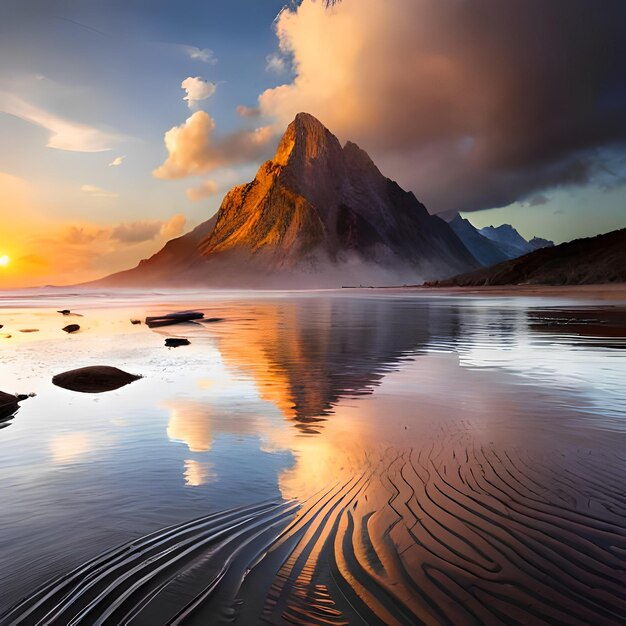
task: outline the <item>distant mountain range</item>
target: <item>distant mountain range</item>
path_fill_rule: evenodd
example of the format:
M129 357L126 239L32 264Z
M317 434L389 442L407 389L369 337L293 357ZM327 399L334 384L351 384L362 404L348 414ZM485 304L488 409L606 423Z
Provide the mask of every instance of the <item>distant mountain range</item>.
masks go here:
M542 248L554 246L552 241L536 237L527 242L512 225L506 224L497 227L489 226L478 230L467 220L456 214L449 224L453 230L482 266L487 267L506 260L512 259Z
M366 283L386 284L444 277L477 268L481 265L445 221L430 214L411 192L404 191L398 184L382 175L369 156L354 143L348 142L342 147L337 138L313 116L300 112L286 130L274 158L261 166L253 182L235 187L227 193L217 214L186 235L167 243L163 249L131 270L118 273L96 282L100 285L129 286L201 284L212 286L263 287L306 287Z
M599 284L617 282L626 282L626 229L622 229L594 237L579 239L552 247L542 248L517 258L499 263L493 266L463 274L449 279L426 283L430 286L483 286L531 284L563 285L574 284Z

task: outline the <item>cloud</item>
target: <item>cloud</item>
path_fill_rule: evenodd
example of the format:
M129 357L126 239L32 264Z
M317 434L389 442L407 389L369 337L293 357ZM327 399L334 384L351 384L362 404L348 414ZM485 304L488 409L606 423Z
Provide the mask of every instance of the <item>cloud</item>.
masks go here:
M193 108L197 102L210 98L215 92L217 87L216 83L211 82L199 77L187 77L181 84L181 88L185 90L186 95L183 99L188 103L189 108Z
M111 236L112 239L126 243L137 243L154 239L160 231L161 223L157 221L138 221L136 222L120 224L113 229Z
M195 202L218 193L218 186L216 182L212 180L207 180L200 183L198 186L186 189L186 194L188 199Z
M241 117L247 118L256 117L260 116L261 112L260 108L256 107L250 107L243 105L239 105L236 109L237 114Z
M154 177L162 179L180 179L190 176L203 174L222 167L249 162L270 154L276 143L276 136L269 126L261 127L254 130L241 130L219 137L215 136L215 121L204 110L193 113L181 126L174 127L165 133L164 139L168 154L166 161L153 172Z
M279 54L274 53L266 56L266 71L275 73L279 74L284 73L287 69L287 62L285 58Z
M541 193L532 197L528 201L528 206L532 207L546 205L551 199Z
M154 220L146 220L119 224L110 231L110 238L117 241L128 244L134 244L153 240L158 236L168 240L180 236L184 230L186 222L185 215L178 214L166 221Z
M101 188L97 186L89 184L85 184L80 187L81 191L87 194L92 197L107 198L114 198L118 197L118 193L108 191Z
M182 235L184 231L186 223L186 217L181 214L176 214L167 221L161 224L160 232L160 236L168 240Z
M122 164L126 157L125 156L119 156L113 159L108 165L111 166L116 167L122 165Z
M432 211L473 210L504 206L560 186L595 183L598 175L598 150L626 145L626 43L623 26L626 21L626 4L619 0L606 0L599 11L595 0L465 0L461 1L423 0L344 0L327 10L325 3L306 0L281 12L276 23L280 55L293 60L294 80L263 92L258 100L262 113L277 120L277 127L284 128L300 110L314 114L343 140L352 139L368 150L381 168L417 194Z
M218 61L214 54L212 50L207 48L201 49L197 47L193 46L184 46L183 48L190 59L200 61L211 65L215 65Z
M67 120L33 105L10 94L0 92L0 111L9 114L46 129L49 133L47 147L62 150L80 152L98 152L110 150L121 138L116 135L104 132L87 125Z

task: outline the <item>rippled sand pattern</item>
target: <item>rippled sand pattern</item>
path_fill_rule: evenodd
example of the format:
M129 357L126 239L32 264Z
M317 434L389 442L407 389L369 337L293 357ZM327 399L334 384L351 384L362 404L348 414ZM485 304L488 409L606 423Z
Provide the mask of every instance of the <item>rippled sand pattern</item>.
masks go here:
M620 477L626 475L626 457L615 454L599 458L582 449L529 455L516 447L498 450L477 443L469 432L443 433L424 448L389 450L361 474L330 486L304 503L273 502L227 511L174 526L112 550L48 585L4 616L3 624L195 624L236 621L302 624L618 624L626 613L626 497Z

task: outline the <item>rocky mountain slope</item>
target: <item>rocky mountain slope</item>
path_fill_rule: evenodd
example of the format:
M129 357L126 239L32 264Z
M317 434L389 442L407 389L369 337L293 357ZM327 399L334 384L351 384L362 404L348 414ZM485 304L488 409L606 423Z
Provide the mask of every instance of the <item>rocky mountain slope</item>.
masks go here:
M509 259L515 258L541 248L554 246L554 242L538 237L534 237L530 240L524 239L516 229L509 224L504 224L497 227L489 226L478 230L479 234L493 242Z
M540 249L515 259L503 262L491 267L459 275L450 279L431 282L427 286L473 286L535 284L560 285L585 284L598 284L620 282L626 282L626 229L622 229L594 237L575 240L552 247Z
M463 218L457 213L455 217L449 222L450 226L472 254L482 266L487 267L511 258L500 245L483 235L473 226L469 220Z
M412 193L404 191L393 181L383 176L366 153L351 141L342 147L337 138L311 115L300 113L288 127L273 159L262 164L253 182L235 187L227 193L217 214L190 233L170 242L159 252L133 269L110 276L97 283L120 286L203 284L214 286L338 286L342 284L406 282L447 276L479 267L478 262L446 222L428 212Z

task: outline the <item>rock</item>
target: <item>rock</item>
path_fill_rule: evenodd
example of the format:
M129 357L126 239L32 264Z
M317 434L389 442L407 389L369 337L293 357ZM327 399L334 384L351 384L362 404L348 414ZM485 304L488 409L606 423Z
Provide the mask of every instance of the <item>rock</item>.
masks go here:
M63 315L70 315L71 311L68 309L58 310L57 312L62 314Z
M132 319L130 320L132 325L140 325L142 323L141 320L137 319Z
M165 346L168 347L177 347L186 345L190 345L190 341L188 339L184 338L166 338L165 342Z
M13 415L17 410L19 408L17 396L0 391L0 420L3 420Z
M145 323L151 328L159 327L201 319L204 317L204 313L196 311L182 311L159 316L146 317Z
M141 376L134 375L114 367L106 366L89 366L65 372L57 375L53 377L52 382L57 386L73 391L85 393L99 393L114 390L131 383L141 378Z
M80 326L77 324L71 324L61 329L64 331L68 333L74 333L80 330Z
M0 323L0 329L4 328L3 327L2 323L1 325Z

